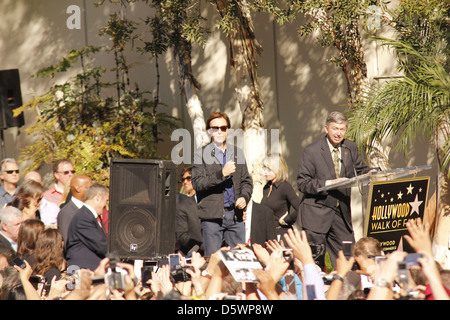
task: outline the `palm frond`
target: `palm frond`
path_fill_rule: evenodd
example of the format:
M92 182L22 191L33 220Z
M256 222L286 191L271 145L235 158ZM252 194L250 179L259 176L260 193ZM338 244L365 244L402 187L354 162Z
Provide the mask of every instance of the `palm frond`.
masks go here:
M399 139L396 148L401 150L406 154L409 147L420 134L424 134L432 141L435 137L438 126L449 119L450 111L449 105L450 93L450 76L436 59L422 55L411 46L400 41L384 38L375 38L384 45L392 46L404 63L399 64L403 68L404 76L398 79L372 86L363 95L360 104L350 114L350 128L349 133L362 149L369 153L374 142L381 141L385 136L394 135ZM439 158L444 159L443 167L447 167L450 162L450 142L446 141L439 152ZM412 64L407 60L415 60Z

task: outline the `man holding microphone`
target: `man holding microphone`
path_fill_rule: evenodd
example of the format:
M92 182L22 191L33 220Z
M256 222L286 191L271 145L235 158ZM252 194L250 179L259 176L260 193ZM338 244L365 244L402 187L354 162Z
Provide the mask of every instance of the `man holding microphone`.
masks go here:
M232 247L245 242L245 227L243 219L243 213L251 197L252 191L252 181L247 168L243 151L235 146L227 143L227 134L230 127L230 121L226 113L219 112L213 112L206 121L206 128L212 142L195 152L192 173L192 184L197 193L197 198L199 210L199 216L201 220L204 249L204 255L209 256L221 248L222 244Z

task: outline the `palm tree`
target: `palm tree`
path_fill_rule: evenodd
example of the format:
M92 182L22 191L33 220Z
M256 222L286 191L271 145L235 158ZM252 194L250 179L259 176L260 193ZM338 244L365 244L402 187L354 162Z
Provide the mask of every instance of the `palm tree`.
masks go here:
M435 219L434 242L436 246L444 245L447 249L450 229L450 223L444 220L450 220L450 192L449 187L450 173L449 169L450 159L450 75L439 61L430 55L423 54L404 41L381 38L374 38L384 45L388 45L394 48L401 58L399 66L404 73L403 77L370 88L365 94L365 98L358 107L351 111L350 120L350 135L368 154L373 143L391 135L398 137L397 147L406 153L409 147L420 134L425 134L435 146L439 170L438 184Z

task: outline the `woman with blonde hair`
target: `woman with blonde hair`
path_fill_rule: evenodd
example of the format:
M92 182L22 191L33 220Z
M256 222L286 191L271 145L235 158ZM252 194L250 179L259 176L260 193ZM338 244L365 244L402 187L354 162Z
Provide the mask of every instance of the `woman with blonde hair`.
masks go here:
M300 203L300 199L289 182L288 181L288 167L282 155L278 153L274 153L266 156L262 162L262 169L267 182L263 189L263 197L260 203L271 208L274 213L274 223L277 236L281 236L283 234L295 223L297 216Z

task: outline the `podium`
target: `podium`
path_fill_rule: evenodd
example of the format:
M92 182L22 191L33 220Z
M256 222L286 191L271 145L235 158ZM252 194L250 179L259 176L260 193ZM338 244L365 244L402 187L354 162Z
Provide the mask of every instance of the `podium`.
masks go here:
M404 168L400 168L382 171L368 173L350 178L348 180L322 187L317 189L319 192L324 191L336 189L343 187L346 188L350 188L356 186L360 187L369 185L371 182L375 182L393 180L409 175L414 175L423 170L431 169L433 167L430 165L425 165L421 166L417 166Z
M387 253L394 251L398 248L411 253L413 249L409 247L408 243L402 241L403 235L407 234L406 222L411 219L423 218L424 210L427 202L429 181L430 177L415 177L416 173L433 168L427 164L423 166L418 166L373 172L354 177L344 181L322 187L317 191L323 191L334 190L344 188L358 187L362 196L363 204L363 214L364 236L376 238L379 241L384 252ZM410 175L414 175L414 178L403 178ZM369 187L368 193L365 187Z

